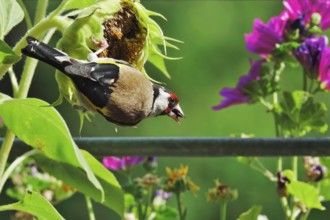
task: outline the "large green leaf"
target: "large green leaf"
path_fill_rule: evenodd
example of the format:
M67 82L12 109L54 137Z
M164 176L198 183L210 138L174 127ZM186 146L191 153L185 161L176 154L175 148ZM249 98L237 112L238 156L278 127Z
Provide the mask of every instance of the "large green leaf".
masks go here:
M71 164L72 166L80 168L86 172L88 179L99 193L96 195L100 195L100 199L102 200L104 193L101 185L95 176L79 149L74 142L64 121L55 108L49 106L49 104L41 100L32 98L26 99L12 99L3 101L0 105L0 115L3 119L5 125L12 131L23 141L27 144L42 151L48 158L65 163Z
M33 157L37 162L38 166L44 171L52 175L66 183L68 185L75 188L79 191L98 202L102 202L100 199L100 193L91 183L84 172L74 166L49 159L42 155L37 155ZM87 161L92 168L95 173L105 192L105 199L103 204L112 209L121 216L123 216L124 208L124 196L119 185L117 181L111 172L104 168L102 164L101 164L87 152L83 152L84 156L85 156Z
M11 64L17 62L20 58L20 56L16 55L6 43L0 39L0 63Z
M286 185L289 193L300 200L300 202L310 209L313 208L323 210L325 209L322 205L319 200L319 194L316 188L306 183L298 181L294 181L289 184Z
M262 210L262 207L260 206L254 206L252 207L247 211L243 213L239 216L238 220L257 220Z
M330 179L328 178L321 180L319 184L319 189L322 202L325 201L330 201Z
M6 205L0 206L0 211L2 211L15 210L29 213L35 216L39 219L63 220L64 219L49 202L44 197L37 193L32 191L28 191L25 196L23 200L15 203Z
M283 92L283 95L280 100L280 103L277 110L277 115L278 121L283 131L286 136L304 136L309 132L313 130L319 132L325 132L328 127L325 121L325 117L327 109L324 103L315 103L313 97L309 93L302 91L295 91L291 92Z
M4 39L5 35L10 31L12 30L12 28L22 21L24 17L24 13L19 5L16 1L17 0L0 0L0 39Z

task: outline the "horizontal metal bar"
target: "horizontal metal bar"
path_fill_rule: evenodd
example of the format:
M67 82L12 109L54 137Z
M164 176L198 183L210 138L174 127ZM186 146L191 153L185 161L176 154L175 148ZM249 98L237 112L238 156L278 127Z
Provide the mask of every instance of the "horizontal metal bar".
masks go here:
M131 155L150 156L175 156L196 157L242 156L290 156L294 155L299 156L307 155L316 156L330 156L330 138L286 138L288 139L280 138L186 138L182 137L152 138L119 138L97 137L91 138L74 138L75 142L80 148L88 151L96 157L111 155L116 156L127 156ZM10 156L18 156L30 149L30 148L17 138L14 143L14 147ZM4 139L0 139L1 144Z

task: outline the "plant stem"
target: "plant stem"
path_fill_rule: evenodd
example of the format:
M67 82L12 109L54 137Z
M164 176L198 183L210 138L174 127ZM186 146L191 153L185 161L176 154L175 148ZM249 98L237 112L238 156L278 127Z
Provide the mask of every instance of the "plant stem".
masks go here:
M85 196L85 199L87 207L88 215L90 220L95 220L95 216L93 208L91 199L89 198L91 197Z
M45 17L48 5L48 0L38 0L38 1L35 14L34 20L34 24L37 24L39 22Z
M311 209L309 209L304 213L303 213L300 219L301 220L307 220L308 217Z
M295 180L299 179L298 178L298 158L297 156L293 156L292 159L292 169L294 176Z
M25 6L25 4L21 1L23 0L17 0L17 2L20 6L24 13L25 22L26 22L27 29L31 29L32 28L32 24L30 16Z
M277 166L277 170L278 172L282 171L282 157L279 157L278 159Z
M20 165L23 161L31 156L36 154L40 152L39 150L35 149L32 150L27 152L22 155L14 160L9 166L4 173L0 180L0 194L2 190L5 183L9 177L10 175L18 165Z
M22 75L21 81L19 87L16 97L17 98L26 98L29 89L35 72L35 69L38 63L38 60L33 58L27 57ZM47 44L51 37L53 35L55 30L53 29L51 29L46 35L44 41Z
M148 189L147 200L145 205L145 209L143 215L143 220L146 219L147 215L147 213L149 206L150 203L152 198L152 191L153 187L149 187Z
M18 91L18 82L14 71L13 70L12 66L10 69L9 67L8 74L9 75L12 86L13 92L13 96L16 96Z
M3 141L0 151L0 179L4 178L3 177L4 172L5 168L9 155L10 152L15 138L15 134L9 130L7 130L6 134ZM1 190L0 192L1 194Z
M227 201L224 201L220 202L220 220L226 220L227 205Z
M304 71L303 76L303 91L307 91L307 75L306 71Z
M177 194L176 192L176 197L177 203L179 214L180 220L185 220L185 217L184 208L182 207L181 194L179 191Z
M32 36L39 37L45 33L48 30L52 28L57 28L62 31L70 24L66 19L59 17L55 17L51 18L47 17L37 24L32 28L23 36L21 40L17 42L15 46L12 50L18 55L21 55L21 49L26 45L26 41L25 40L26 36ZM0 80L8 70L12 65L13 64L1 64L0 67Z

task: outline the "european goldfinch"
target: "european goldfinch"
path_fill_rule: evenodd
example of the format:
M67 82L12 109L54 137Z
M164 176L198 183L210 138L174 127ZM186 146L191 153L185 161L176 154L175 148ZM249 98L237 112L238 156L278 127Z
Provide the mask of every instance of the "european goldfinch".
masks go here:
M48 64L59 70L71 79L78 92L81 103L89 110L99 113L109 121L116 124L126 126L134 126L144 119L161 115L167 115L179 123L179 117L185 117L179 105L179 99L173 92L159 85L153 83L149 80L139 71L128 64L124 61L115 60L107 58L94 58L97 56L89 56L89 58L94 57L92 61L86 61L80 60L70 57L65 53L49 46L31 37L27 37L27 41L28 45L22 49L22 53L28 56L35 58Z

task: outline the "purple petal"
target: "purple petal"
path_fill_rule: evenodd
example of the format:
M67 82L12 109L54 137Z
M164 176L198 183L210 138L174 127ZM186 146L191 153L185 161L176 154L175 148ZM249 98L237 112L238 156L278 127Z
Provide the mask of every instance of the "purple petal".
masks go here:
M125 156L127 157L123 157L124 162L125 160L125 164L128 168L129 167L136 165L140 163L144 160L144 157L136 156L137 157L133 157Z
M255 19L254 22L253 29L252 33L244 35L246 43L246 47L248 51L258 54L264 57L271 53L276 45L282 42L286 23L288 19L287 13L283 12L278 16L271 18L267 24L263 23L260 19Z
M251 67L248 74L241 77L240 78L235 88L224 88L220 91L220 95L224 97L224 98L219 105L215 106L212 107L213 110L220 110L227 107L238 104L244 103L248 103L250 100L250 98L246 96L243 92L244 87L248 85L251 81L260 79L259 78L262 65L265 61L266 60L259 60L255 62L251 62Z
M107 156L109 157L104 157L102 162L104 166L108 169L113 170L123 170L125 169L125 165L121 159L117 157Z
M326 90L330 91L330 48L328 47L322 51L322 53L319 68L319 79L325 86Z

